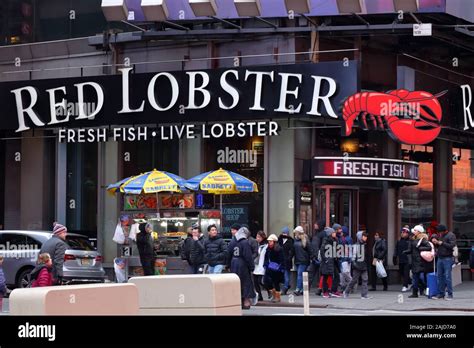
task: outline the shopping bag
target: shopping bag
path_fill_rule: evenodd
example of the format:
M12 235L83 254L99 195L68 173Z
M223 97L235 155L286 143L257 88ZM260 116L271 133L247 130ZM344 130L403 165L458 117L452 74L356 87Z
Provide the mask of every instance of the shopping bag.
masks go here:
M123 259L119 258L115 258L114 261L114 269L117 281L117 283L123 283L127 282L125 269L126 265L126 261Z
M113 237L113 241L118 244L124 244L125 242L125 236L122 228L120 222L119 222L116 227L115 232Z
M342 261L341 268L341 273L350 273L351 271L350 267L350 263L346 261L344 261L343 263Z
M376 269L377 277L382 278L388 277L385 269L381 260L378 260L376 263Z

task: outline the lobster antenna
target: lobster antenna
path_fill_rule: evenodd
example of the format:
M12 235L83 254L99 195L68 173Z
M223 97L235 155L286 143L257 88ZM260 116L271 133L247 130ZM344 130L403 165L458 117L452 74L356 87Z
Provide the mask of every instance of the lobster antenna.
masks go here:
M448 90L443 90L445 91L439 92L439 93L432 96L433 97L428 97L416 99L412 99L408 102L416 102L421 101L430 100L434 98L438 98L441 97L447 93L448 93Z

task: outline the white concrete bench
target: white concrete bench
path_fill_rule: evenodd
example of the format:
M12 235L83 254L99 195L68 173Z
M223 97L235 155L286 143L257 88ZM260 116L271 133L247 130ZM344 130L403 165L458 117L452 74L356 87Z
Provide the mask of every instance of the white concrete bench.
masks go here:
M241 302L240 279L236 274L217 274L215 275L170 275L139 277L133 277L129 281L137 286L139 293L139 300L140 314L145 315L242 315Z
M138 288L133 284L91 284L89 285L82 285L60 286L17 289L13 290L10 295L10 314L15 315L137 315L139 310L138 299Z

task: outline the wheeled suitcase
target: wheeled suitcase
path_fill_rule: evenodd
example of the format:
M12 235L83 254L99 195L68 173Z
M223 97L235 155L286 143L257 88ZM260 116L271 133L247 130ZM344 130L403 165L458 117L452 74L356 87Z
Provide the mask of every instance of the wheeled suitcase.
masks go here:
M428 298L438 295L438 284L437 273L435 272L431 273L430 272L427 276L427 282L428 294Z

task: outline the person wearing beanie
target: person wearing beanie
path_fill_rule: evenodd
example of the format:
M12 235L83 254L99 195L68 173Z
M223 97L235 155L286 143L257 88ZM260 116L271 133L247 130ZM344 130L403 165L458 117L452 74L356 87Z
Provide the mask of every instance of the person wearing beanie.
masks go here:
M288 290L291 288L290 280L291 278L291 270L293 266L294 248L293 250L294 240L290 235L289 227L286 226L282 228L280 236L278 238L278 243L282 249L284 260L283 265L284 285L282 291L282 295L287 295Z
M284 262L284 257L282 247L278 243L278 238L274 233L267 238L268 246L265 255L264 267L265 269L264 281L264 285L267 291L271 292L271 296L269 299L273 302L277 303L281 302L280 284L283 280Z
M303 294L303 272L306 272L310 264L310 260L311 260L313 256L313 252L311 244L302 226L298 226L293 230L294 238L293 251L294 257L294 261L297 271L297 280L296 289L294 295L298 296Z
M139 224L139 232L136 237L137 248L139 252L140 261L144 272L144 276L151 276L155 274L155 264L154 243L153 238L151 233L152 229L145 223Z
M52 272L53 284L57 285L62 283L63 272L64 258L66 251L68 247L67 243L65 242L67 234L67 228L63 225L59 223L55 222L53 224L52 237L45 242L42 246L40 250L39 254L49 254L52 259Z
M323 278L323 282L322 286L323 290L323 298L336 297L340 297L343 295L338 291L339 281L337 262L337 255L334 254L334 251L337 250L338 240L336 231L332 228L326 226L325 231L326 236L324 240L320 250L322 259L320 268ZM332 283L331 287L331 291L329 293L329 282L331 278Z
M393 264L399 266L399 272L403 283L402 292L409 291L411 286L410 275L410 261L408 255L403 253L403 252L409 248L410 240L409 241L410 230L408 226L404 226L401 231L401 235L400 239L396 242L393 258Z
M314 229L313 234L311 239L311 243L313 251L313 256L312 263L310 269L310 288L315 288L315 295L320 296L322 292L322 277L320 273L321 258L321 254L320 250L323 241L326 236L324 230L326 226L326 221L323 219L319 219L314 225Z
M343 246L343 250L344 256L338 260L339 264L340 276L341 281L340 282L341 289L344 289L350 283L352 279L351 272L351 249L353 244L353 240L349 234L349 228L346 226L342 226L341 230L341 234L338 235L338 243Z
M438 238L432 239L434 246L437 247L437 266L438 290L439 294L432 299L442 299L446 293L448 294L445 300L449 300L453 299L452 274L452 266L454 262L454 251L456 247L456 237L453 232L450 232L445 225L441 224L437 226L436 232Z
M387 262L387 255L388 249L386 239L385 241L383 232L379 231L375 233L374 238L375 241L372 250L372 255L373 257L371 269L371 279L372 285L370 291L376 291L376 285L378 277L376 270L376 263L381 260L383 264L386 268ZM388 289L387 277L382 278L383 287L383 291L387 291Z
M363 231L358 231L356 235L357 237L357 241L354 247L352 255L352 263L353 277L349 284L345 288L343 292L344 298L348 298L350 293L352 292L355 285L359 280L360 277L362 279L361 294L361 299L368 299L372 298L368 296L368 263L369 253L367 245L368 234Z
M239 277L240 281L242 305L242 309L250 309L252 301L256 296L256 294L252 279L252 273L255 267L254 260L251 247L247 239L250 234L249 230L245 227L241 227L234 236L235 238L230 242L229 247L230 253L227 266L229 267L231 273L235 273Z
M412 282L412 295L409 296L409 298L418 298L418 290L422 295L426 286L423 274L424 274L426 267L425 263L427 263L421 256L421 251L431 251L432 248L428 241L428 237L422 225L416 225L412 230L413 236L414 234L414 239L410 241L409 248L403 252L406 254L411 255L412 265L411 264L413 277Z

